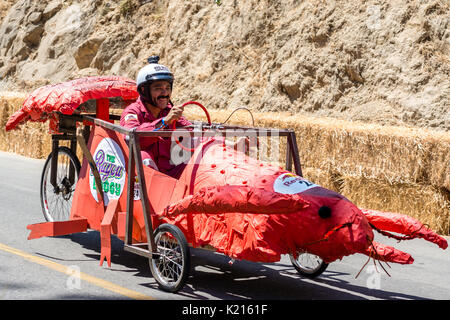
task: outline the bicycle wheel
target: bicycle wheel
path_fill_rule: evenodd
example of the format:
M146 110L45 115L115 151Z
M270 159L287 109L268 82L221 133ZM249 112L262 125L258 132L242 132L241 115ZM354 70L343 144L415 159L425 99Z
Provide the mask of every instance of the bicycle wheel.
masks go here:
M50 154L45 162L41 178L41 184L40 193L41 205L44 217L48 222L59 221L64 221L69 220L73 196L78 179L81 166L79 160L69 148L63 146L57 148L57 156L58 160L56 182L56 186L52 185L50 180L51 174L51 166L52 152ZM73 181L70 181L70 170L73 170Z
M298 253L297 259L296 260L292 254L289 255L291 262L298 273L305 277L310 279L314 278L318 276L324 272L329 265L323 261L319 256L303 251Z
M155 230L155 241L157 248L158 255L156 255L150 259L150 268L153 276L162 290L174 293L180 290L184 285L190 271L190 251L185 236L178 227L168 224L163 224Z

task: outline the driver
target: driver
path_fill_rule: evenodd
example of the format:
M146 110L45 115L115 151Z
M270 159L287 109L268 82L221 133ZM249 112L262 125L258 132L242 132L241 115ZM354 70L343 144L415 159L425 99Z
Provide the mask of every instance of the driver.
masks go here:
M187 119L182 116L183 108L179 106L174 106L170 99L171 98L174 76L166 66L159 64L159 56L153 56L148 59L149 64L142 68L139 72L137 78L137 89L139 96L137 100L124 109L121 116L120 125L128 129L135 128L139 131L150 131L161 130L165 128L172 128L174 120L177 126L187 126L192 124ZM175 178L179 178L186 164L184 163L177 165L172 164L170 160L171 139L159 137L145 137L140 139L141 153L143 164L151 167L157 170Z

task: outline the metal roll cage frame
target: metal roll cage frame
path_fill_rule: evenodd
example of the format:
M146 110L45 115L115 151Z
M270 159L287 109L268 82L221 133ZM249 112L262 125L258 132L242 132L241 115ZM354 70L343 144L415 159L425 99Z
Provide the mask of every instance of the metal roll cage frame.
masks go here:
M70 150L76 155L77 142L86 158L94 176L98 192L103 202L103 191L99 172L93 157L86 144L89 138L91 125L96 125L122 134L128 137L128 188L127 199L124 250L149 258L158 255L155 242L151 216L156 214L150 203L146 191L146 185L140 147L138 142L140 137L171 137L174 132L179 130L141 131L134 129L128 129L110 122L121 118L120 116L109 114L109 121L97 118L95 114L77 114L67 115L57 112L59 120L59 134L52 134L52 153L50 182L56 189L57 163L57 151L60 141L70 141ZM139 180L139 188L144 215L147 243L132 244L134 198L133 194L136 172ZM213 136L217 136L217 131L226 133L226 137L240 137L252 135L257 137L261 135L270 136L274 129L254 127L226 125L213 123L209 126L205 126L203 122L201 127L215 130ZM287 137L286 162L286 170L291 171L294 164L296 174L302 177L302 173L295 133L292 129L276 129L278 136ZM75 169L71 166L69 173L69 180L74 183ZM181 130L192 136L200 132ZM84 128L77 127L77 122L84 123ZM209 131L202 131L202 136L208 136ZM245 132L234 130L246 130Z

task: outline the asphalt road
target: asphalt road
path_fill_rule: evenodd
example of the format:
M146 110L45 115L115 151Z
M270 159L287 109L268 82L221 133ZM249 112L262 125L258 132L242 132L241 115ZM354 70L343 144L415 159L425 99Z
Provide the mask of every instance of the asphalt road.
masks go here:
M227 257L210 251L192 250L192 270L186 286L177 294L171 294L160 291L149 270L148 262L145 258L123 251L121 241L113 236L112 249L112 265L109 269L106 264L99 266L100 250L100 237L98 232L92 231L65 236L27 240L28 232L26 225L44 221L39 200L39 183L44 161L26 158L12 154L0 152L0 199L2 204L0 218L0 300L68 300L75 299L110 300L149 299L170 300L272 300L450 300L450 250L441 250L435 245L422 240L415 240L400 242L377 235L377 241L392 245L401 250L411 253L415 260L413 265L401 265L391 264L387 269L389 276L378 266L369 263L356 279L355 277L367 260L366 256L354 255L332 263L322 275L313 281L299 276L286 256L277 264L268 264L237 261L231 266Z

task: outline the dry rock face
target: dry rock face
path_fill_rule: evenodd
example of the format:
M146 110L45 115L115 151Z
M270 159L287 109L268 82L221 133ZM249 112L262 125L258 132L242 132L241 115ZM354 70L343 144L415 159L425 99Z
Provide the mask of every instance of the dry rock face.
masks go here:
M38 1L28 0L10 1L0 0L0 85L7 89L33 89L40 85L91 75L115 74L134 78L148 56L159 53L162 62L176 74L175 103L193 99L200 101L210 108L235 108L243 106L260 111L281 111L356 120L434 128L450 130L450 59L450 7L447 1L396 0L369 1L223 0L220 7L211 0L169 1L158 0L146 1L131 0L113 1Z

